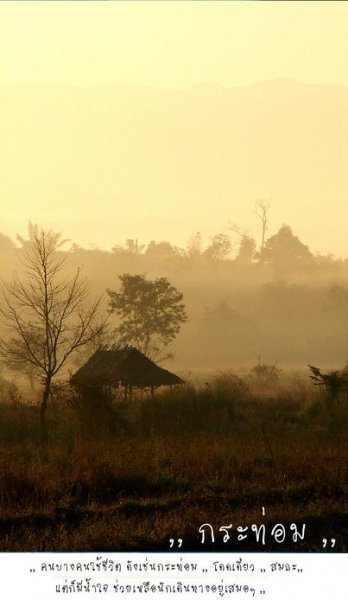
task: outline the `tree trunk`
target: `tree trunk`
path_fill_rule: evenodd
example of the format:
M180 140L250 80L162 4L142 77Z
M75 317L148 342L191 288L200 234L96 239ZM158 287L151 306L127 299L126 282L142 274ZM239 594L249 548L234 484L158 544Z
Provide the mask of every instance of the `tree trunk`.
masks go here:
M43 393L40 408L41 437L42 442L46 443L48 440L48 435L46 418L47 404L51 389L51 376L47 376L45 381Z
M265 244L265 240L266 226L267 224L266 219L263 219L262 226L262 240L261 249L263 249Z

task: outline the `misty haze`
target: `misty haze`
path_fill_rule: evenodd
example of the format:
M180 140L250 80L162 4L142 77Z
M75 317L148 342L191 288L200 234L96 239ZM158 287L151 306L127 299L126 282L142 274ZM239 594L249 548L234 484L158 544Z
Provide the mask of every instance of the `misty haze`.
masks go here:
M135 3L0 3L0 133L1 143L0 182L0 551L170 551L170 539L184 539L182 551L326 551L322 539L335 540L334 552L347 552L346 497L348 365L347 343L348 321L347 171L348 153L347 3ZM281 522L288 533L305 524L303 538L289 534L280 545L271 530ZM202 545L203 523L211 523L217 538ZM255 538L253 526L261 521L268 532L263 542ZM237 539L236 523L249 529L245 541ZM233 522L228 535L221 535L220 525Z
M18 231L24 236L28 220L57 228L82 245L94 244L103 249L109 249L127 238L138 238L143 242L167 240L176 245L184 245L191 234L200 230L207 238L224 229L228 219L243 225L255 238L259 234L253 213L254 203L259 197L272 199L269 234L275 233L285 221L315 252L345 257L347 253L345 220L348 189L346 171L348 116L348 91L346 86L310 85L291 80L280 79L245 87L226 88L211 84L176 90L113 85L88 88L58 84L0 85L2 107L0 118L2 137L1 191L3 204L4 233L14 236Z

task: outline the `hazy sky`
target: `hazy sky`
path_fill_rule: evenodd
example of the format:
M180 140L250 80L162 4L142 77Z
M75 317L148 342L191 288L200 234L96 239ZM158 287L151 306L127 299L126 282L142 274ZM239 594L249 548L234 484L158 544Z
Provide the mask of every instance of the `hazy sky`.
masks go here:
M125 2L0 2L0 84L35 83L65 83L80 86L115 84L181 89L207 82L213 82L227 88L248 85L277 78L292 78L306 83L348 85L348 2L146 2L129 1ZM157 238L167 237L178 244L191 231L200 230L207 235L225 224L231 215L226 207L212 223L188 190L186 202L192 202L190 211L185 211L183 206L171 207L171 217L166 217L166 210L158 210L160 199L150 190L137 200L137 209L131 213L115 204L115 182L110 183L110 196L98 200L98 227L92 225L95 212L87 207L84 185L75 187L74 201L59 205L55 199L49 210L45 207L42 194L47 193L47 188L40 189L36 180L27 177L26 194L19 194L19 189L7 179L2 194L3 209L0 215L0 230L6 233L23 232L28 219L44 224L55 225L71 235L73 222L76 226L77 241L91 241L108 248L115 242L115 231L120 242L128 237ZM320 236L327 223L324 210L318 213L319 227L316 234L312 210L304 212L302 232L313 236L304 240L316 250L348 254L343 230L344 208L342 197L332 196L329 216L338 235L322 241ZM276 209L275 227L287 220L289 198L273 198L273 185L271 180L268 186L259 190L259 194L271 197ZM243 198L242 192L236 201L248 203L249 222L243 223L251 232L256 225L252 209L255 198ZM37 167L24 161L18 149L18 164L14 153L13 171L19 168L18 176ZM8 160L5 169L12 171ZM25 129L26 122L17 126ZM10 105L6 103L6 110L11 111Z
M297 78L307 82L348 84L348 2L148 2L127 1L121 2L0 2L0 20L1 82L32 81L58 81L78 84L119 83L154 86L186 86L212 80L226 86L241 85L279 77Z

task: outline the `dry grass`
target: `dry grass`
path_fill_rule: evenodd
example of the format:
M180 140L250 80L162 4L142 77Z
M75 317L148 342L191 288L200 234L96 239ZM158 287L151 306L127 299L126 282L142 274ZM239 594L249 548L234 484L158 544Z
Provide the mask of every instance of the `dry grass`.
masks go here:
M107 415L96 408L56 406L50 410L51 442L43 448L39 441L37 407L0 405L0 550L70 550L167 549L169 537L184 537L184 549L200 548L199 525L207 521L218 527L225 523L239 525L269 521L310 523L308 539L302 549L320 550L322 537L337 537L337 550L348 550L344 545L347 529L344 523L347 453L346 449L347 413L343 400L334 413L326 414L323 399L310 389L297 386L264 390L258 395L233 381L217 380L200 390L189 388L132 404ZM261 506L266 506L266 518L261 517ZM297 549L284 543L282 549Z

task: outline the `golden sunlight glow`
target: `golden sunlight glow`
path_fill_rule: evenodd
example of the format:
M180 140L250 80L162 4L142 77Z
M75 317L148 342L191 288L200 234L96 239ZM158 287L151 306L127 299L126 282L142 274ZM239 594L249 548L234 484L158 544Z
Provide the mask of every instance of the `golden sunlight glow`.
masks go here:
M54 226L81 243L94 243L106 248L130 236L145 240L166 238L175 243L182 243L198 229L208 236L225 228L229 219L240 222L252 232L258 227L253 210L257 197L272 198L271 231L286 221L313 250L347 255L345 221L348 186L345 166L347 162L348 2L136 2L0 2L0 68L2 152L0 172L2 204L0 230L12 235L16 231L24 232L28 220Z

